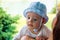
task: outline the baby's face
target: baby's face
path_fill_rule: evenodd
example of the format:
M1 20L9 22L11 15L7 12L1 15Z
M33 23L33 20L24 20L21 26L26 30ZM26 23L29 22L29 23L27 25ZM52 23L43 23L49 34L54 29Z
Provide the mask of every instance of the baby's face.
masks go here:
M32 12L28 12L26 17L27 21L26 19L27 23L27 26L30 28L34 29L35 27L35 29L38 28L39 28L42 17L41 17L38 15Z

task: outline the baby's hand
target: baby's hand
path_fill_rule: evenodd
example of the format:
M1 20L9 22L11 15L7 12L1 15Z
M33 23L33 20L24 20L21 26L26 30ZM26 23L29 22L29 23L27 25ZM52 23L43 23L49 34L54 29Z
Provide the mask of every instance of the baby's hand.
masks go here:
M27 35L26 35L22 37L21 40L35 40L33 38Z
M37 35L36 40L47 40L49 38L41 36L38 37Z

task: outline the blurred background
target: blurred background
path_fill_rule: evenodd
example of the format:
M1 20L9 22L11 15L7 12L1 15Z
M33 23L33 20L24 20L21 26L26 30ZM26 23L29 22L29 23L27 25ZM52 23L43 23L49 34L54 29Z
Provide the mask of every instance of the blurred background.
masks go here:
M47 14L49 18L48 22L44 25L48 25L47 26L52 32L52 21L56 14L57 3L58 5L60 1L58 0L0 0L0 40L12 40L13 37L16 33L20 31L22 27L26 24L26 20L24 16L23 15L24 8L25 10L29 5L31 2L35 2L38 1L45 4L47 8Z

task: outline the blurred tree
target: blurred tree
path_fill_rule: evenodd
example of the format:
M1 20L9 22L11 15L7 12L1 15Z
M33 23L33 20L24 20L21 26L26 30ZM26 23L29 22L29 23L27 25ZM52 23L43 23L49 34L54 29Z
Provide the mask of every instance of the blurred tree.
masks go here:
M58 3L57 4L57 11L60 11L60 2Z
M17 23L17 21L19 18L19 16L13 17L12 17L8 14L0 7L0 40L12 40L13 34L17 32L16 30L15 32L16 27L15 27L14 23Z
M56 14L56 7L54 6L51 11L51 13Z

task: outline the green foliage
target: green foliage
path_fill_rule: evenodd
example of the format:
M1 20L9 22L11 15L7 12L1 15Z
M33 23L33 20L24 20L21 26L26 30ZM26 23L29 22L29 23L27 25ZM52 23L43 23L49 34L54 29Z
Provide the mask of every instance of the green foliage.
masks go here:
M13 34L17 32L16 30L15 32L16 27L15 27L14 23L17 23L17 21L19 18L19 16L13 17L12 17L8 14L0 7L0 40L12 40Z
M51 13L55 14L56 12L56 7L53 7L51 11Z

